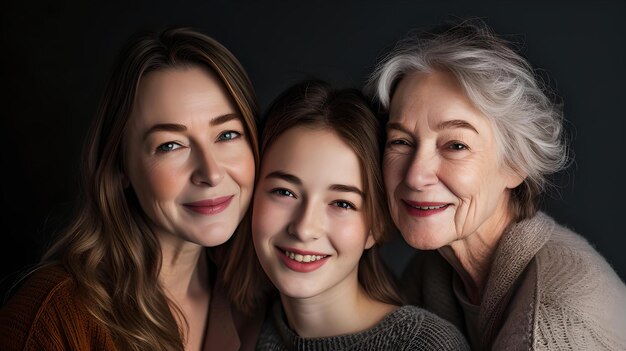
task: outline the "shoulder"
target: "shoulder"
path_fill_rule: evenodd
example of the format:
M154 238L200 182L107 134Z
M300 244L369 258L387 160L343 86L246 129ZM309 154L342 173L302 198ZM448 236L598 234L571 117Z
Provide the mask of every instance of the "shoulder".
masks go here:
M282 310L279 303L274 303L269 310L263 323L259 337L256 343L256 350L286 350L286 348L279 332L278 327L285 329L284 323L280 317ZM287 327L287 331L290 332L290 331Z
M461 333L454 325L440 317L424 309L411 305L407 305L399 308L384 320L385 328L390 329L388 335L397 337L399 341L395 343L402 345L402 349L411 350L415 349L434 350L469 350L468 344L465 338Z
M545 245L537 252L535 259L537 266L537 277L540 291L548 296L573 298L589 292L609 289L618 294L626 292L626 287L612 267L590 244L586 239L561 225L555 225L553 233Z
M586 239L563 226L556 225L550 239L535 256L536 272L536 327L535 334L548 344L557 342L563 335L567 335L567 343L581 346L595 348L594 344L589 344L590 340L595 340L601 344L626 347L626 339L623 335L623 330L626 330L626 287L609 263L594 249Z
M80 308L75 293L75 286L68 273L59 266L46 266L38 269L25 279L20 287L9 300L0 313L0 344L4 350L17 350L30 349L29 345L35 348L40 347L47 340L53 344L56 337L63 332L65 326L71 324L75 325L86 313L76 311ZM40 346L32 346L34 343Z
M285 348L279 334L272 321L266 320L263 324L261 332L258 339L256 343L256 350L285 350Z

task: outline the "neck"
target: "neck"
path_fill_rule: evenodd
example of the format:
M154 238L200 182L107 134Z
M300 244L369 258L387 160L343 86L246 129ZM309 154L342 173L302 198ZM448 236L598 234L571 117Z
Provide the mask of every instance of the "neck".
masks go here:
M500 240L505 230L512 220L510 214L506 211L502 211L500 215L494 215L487 221L475 232L446 246L439 249L440 254L448 261L459 275L463 283L468 298L471 303L478 305L481 303L485 288L489 275L492 261Z
M209 291L209 283L207 259L205 250L200 246L186 242L178 245L173 245L161 241L162 257L162 263L159 278L160 282L170 297L178 300L205 294Z
M353 277L347 278L336 286L316 296L308 298L293 298L281 294L281 299L289 326L301 337L307 338L326 337L356 333L371 328L380 322L385 316L393 311L396 307L373 299L366 294L357 281L355 273Z

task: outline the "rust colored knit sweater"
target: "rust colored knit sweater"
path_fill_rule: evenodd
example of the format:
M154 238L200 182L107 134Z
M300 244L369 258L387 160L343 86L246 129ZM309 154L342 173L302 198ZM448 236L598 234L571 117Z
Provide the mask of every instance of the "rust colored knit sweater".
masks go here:
M91 317L75 294L75 288L73 282L69 276L62 268L55 266L38 270L26 280L18 292L2 309L0 313L0 349L5 350L89 350L95 349L104 350L117 350L107 329Z
M73 280L65 270L59 266L50 266L38 270L26 279L20 288L0 311L0 351L51 350L113 350L117 349L107 328L92 318L76 294ZM253 351L265 316L263 310L251 316L246 316L232 308L226 297L221 278L219 274L212 289L210 306L208 312L208 323L203 350L238 351Z

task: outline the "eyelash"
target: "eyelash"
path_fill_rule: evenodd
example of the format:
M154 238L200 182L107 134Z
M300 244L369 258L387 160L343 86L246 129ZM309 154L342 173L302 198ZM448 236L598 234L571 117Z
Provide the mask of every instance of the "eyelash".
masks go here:
M447 148L453 151L458 151L469 150L469 148L466 144L456 141L452 141L447 144L446 147ZM456 146L460 146L462 148L457 148Z
M287 197L291 197L296 198L295 194L289 190L284 188L277 188L271 190L270 193L280 196Z
M393 139L388 142L388 146L407 146L411 144L406 140L404 139Z
M337 200L332 203L334 206L344 210L357 210L357 208L350 202L342 200ZM344 205L346 206L341 206Z
M182 147L182 145L176 142L167 142L158 146L156 150L159 153L167 153L178 149ZM169 147L167 146L172 147L172 148L168 150L165 150L164 147Z
M342 200L338 200L333 202L330 204L340 209L347 210L357 210L356 206L352 203L348 201ZM270 193L273 194L283 197L288 197L297 198L294 193L287 189L283 188L277 188L271 190Z
M450 150L455 151L469 150L469 148L466 144L456 141L454 141L447 144L446 148ZM407 141L403 139L393 139L395 140L390 140L388 143L388 147L395 146L410 146L411 144ZM460 148L458 147L456 146L460 146Z
M235 140L242 137L242 133L233 130L229 130L224 132L220 133L217 140L226 142L230 141ZM161 153L167 153L178 149L182 147L181 143L175 142L167 142L160 145L156 147L156 152ZM230 135L228 134L232 134L231 138L226 138L226 135ZM170 149L163 149L166 147L170 147Z
M230 141L238 139L238 138L242 137L242 133L233 130L229 130L222 133L218 136L218 141ZM223 138L224 136L228 134L234 134L236 135L230 138L224 139Z

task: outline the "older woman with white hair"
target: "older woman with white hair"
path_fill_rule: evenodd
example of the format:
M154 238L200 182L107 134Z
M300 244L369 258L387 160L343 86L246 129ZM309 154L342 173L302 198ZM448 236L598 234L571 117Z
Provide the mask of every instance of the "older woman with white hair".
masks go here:
M548 97L548 91L527 61L481 21L465 21L423 34L414 33L399 42L381 61L372 75L366 89L380 104L387 119L383 171L389 206L394 222L408 244L420 251L409 264L402 278L409 301L426 308L451 321L464 331L474 349L516 350L543 349L626 350L626 287L605 259L581 236L560 225L539 209L539 200L549 183L549 176L567 167L568 155L561 108Z

